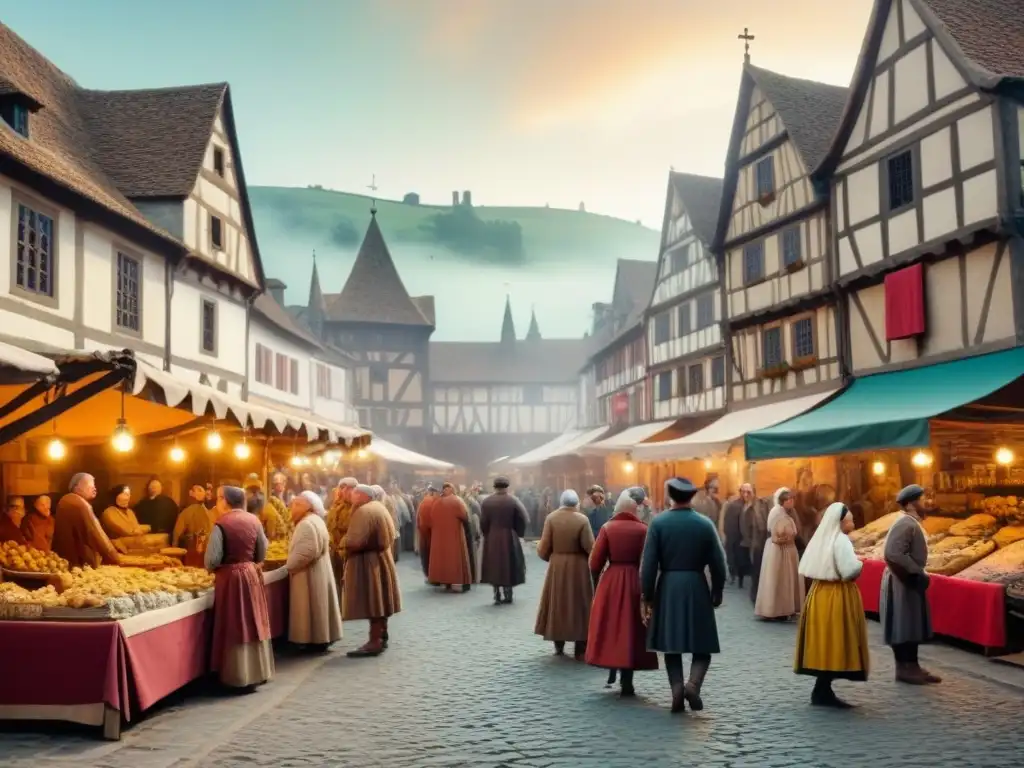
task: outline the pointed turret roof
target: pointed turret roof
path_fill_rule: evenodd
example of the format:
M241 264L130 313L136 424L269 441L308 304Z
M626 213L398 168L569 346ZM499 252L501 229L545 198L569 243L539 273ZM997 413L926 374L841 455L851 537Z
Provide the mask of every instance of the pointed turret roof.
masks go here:
M531 318L529 328L525 339L531 341L542 339L541 334L539 330L539 326L534 309L531 309Z
M372 210L370 222L351 271L343 289L333 300L328 310L328 318L333 321L344 322L356 322L433 327L434 323L427 319L409 295L399 275L385 242L376 218L376 212Z
M308 307L315 308L326 309L326 305L320 282L316 260L315 250L313 256L313 262L309 292L308 303Z
M515 342L517 338L511 309L510 296L507 295L501 332L501 343Z

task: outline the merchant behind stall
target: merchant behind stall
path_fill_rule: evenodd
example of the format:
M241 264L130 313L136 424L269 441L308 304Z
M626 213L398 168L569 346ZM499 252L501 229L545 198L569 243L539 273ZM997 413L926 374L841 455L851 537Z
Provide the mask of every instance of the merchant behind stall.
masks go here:
M213 640L211 652L211 671L219 673L220 681L229 687L251 689L273 678L274 666L269 615L261 572L257 565L265 559L268 541L258 518L245 511L246 497L243 488L222 485L218 490L217 501L222 513L211 533L205 556L206 567L215 573L214 620Z
M25 515L25 505L24 498L19 496L11 496L8 501L4 514L0 516L0 543L11 542L23 546L26 542L21 526Z
M33 500L32 508L22 522L22 528L27 544L40 551L45 552L51 552L55 520L51 513L52 499L47 495L40 495Z
M131 495L131 490L129 486L121 484L111 489L109 493L109 504L104 510L100 518L103 529L112 540L143 535L150 532L149 526L140 525L135 513L130 507Z
M77 473L71 479L68 492L58 502L51 550L67 561L70 567L97 566L101 563L120 565L120 556L109 538L102 528L89 502L96 497L95 477L86 473Z
M146 483L145 497L136 504L135 513L139 523L150 526L151 532L170 535L173 531L179 510L177 503L170 497L164 494L162 483L158 476L154 475Z
M171 539L171 546L184 548L188 554L186 555L187 565L195 565L192 561L197 554L205 551L205 543L209 536L213 523L212 517L205 505L205 489L203 485L197 483L192 486L190 493L192 503L184 508L178 516Z

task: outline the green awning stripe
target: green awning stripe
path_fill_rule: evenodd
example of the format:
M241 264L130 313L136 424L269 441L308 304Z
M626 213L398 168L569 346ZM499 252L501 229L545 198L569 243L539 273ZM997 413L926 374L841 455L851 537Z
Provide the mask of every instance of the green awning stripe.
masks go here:
M871 375L855 380L840 394L819 407L776 425L745 435L745 451L748 460L805 457L864 451L928 446L930 439L929 419L991 394L1024 374L1024 348L1017 347L1009 350L906 370Z

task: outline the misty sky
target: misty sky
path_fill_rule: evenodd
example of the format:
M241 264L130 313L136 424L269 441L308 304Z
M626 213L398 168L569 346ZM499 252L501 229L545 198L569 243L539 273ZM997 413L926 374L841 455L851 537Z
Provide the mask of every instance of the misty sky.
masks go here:
M231 83L248 183L293 186L315 183L347 191L364 191L375 173L382 197L397 198L407 191L419 191L426 202L448 202L451 189L472 189L476 204L578 206L660 227L667 168L720 176L734 108L743 46L735 37L747 25L755 35L753 63L784 73L847 85L870 12L870 0L363 0L0 0L0 18L87 88L139 88L225 80Z

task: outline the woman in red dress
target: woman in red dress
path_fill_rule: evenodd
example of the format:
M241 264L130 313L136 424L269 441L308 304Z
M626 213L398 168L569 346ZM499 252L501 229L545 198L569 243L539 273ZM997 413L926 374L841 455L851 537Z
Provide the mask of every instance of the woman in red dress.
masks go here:
M616 504L614 515L600 530L589 560L590 571L598 584L590 617L586 656L587 664L618 671L622 697L634 697L633 674L635 670L658 670L657 654L646 650L646 631L641 618L641 592L639 569L648 527L636 515L638 504L628 491L623 491Z
M259 517L245 510L246 503L245 492L239 487L223 486L217 490L217 508L221 515L214 526L209 539L205 557L206 567L215 573L214 629L211 656L211 671L218 673L221 681L229 687L250 689L271 679L274 673L274 663L269 616L261 571L257 565L265 559L268 543Z

